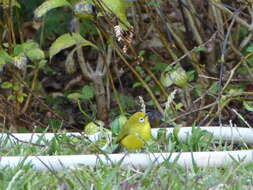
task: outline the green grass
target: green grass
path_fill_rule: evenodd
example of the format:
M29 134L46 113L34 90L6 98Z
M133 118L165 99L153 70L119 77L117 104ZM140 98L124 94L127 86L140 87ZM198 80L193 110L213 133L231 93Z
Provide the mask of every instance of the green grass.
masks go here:
M26 190L54 189L95 189L99 190L110 189L186 189L194 189L198 190L207 189L211 190L222 189L253 189L253 164L244 165L240 163L236 162L224 168L190 168L186 169L174 163L165 162L158 165L152 165L148 168L144 170L134 169L124 169L120 168L120 163L110 166L100 163L94 168L86 166L78 166L78 168L69 168L58 172L50 171L35 171L31 165L20 165L14 168L6 167L0 167L0 189L22 189ZM48 142L42 138L36 143L40 145L42 141L46 146L44 147L20 143L13 143L10 148L4 139L1 140L1 156L54 155L89 154L102 152L95 148L97 146L91 144L87 139L83 138L69 137L65 135L61 135L54 138L52 141ZM193 128L193 135L188 137L185 142L180 142L175 134L166 138L161 130L158 140L154 140L150 142L141 150L136 152L165 152L188 151L202 151L225 150L234 150L235 146L228 143L220 142L215 142L210 134L197 128ZM111 153L115 146L109 146L103 153ZM245 147L236 146L237 149L245 149Z
M81 166L77 169L66 169L57 173L51 172L38 172L27 166L18 167L13 169L9 168L1 168L0 177L1 181L0 185L0 189L22 189L26 190L31 189L56 189L62 186L66 186L70 189L120 189L141 189L200 189L198 190L207 189L214 189L218 186L223 186L225 187L220 189L249 189L253 184L253 165L251 164L247 165L233 164L228 167L220 169L198 169L197 171L192 169L185 169L175 164L164 163L157 166L151 166L145 170L128 170L120 169L118 165L110 166L100 164L95 168Z

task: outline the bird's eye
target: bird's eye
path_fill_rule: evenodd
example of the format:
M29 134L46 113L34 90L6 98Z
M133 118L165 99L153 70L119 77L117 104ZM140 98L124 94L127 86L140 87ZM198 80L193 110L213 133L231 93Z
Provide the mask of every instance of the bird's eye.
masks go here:
M145 119L141 117L140 119L139 117L139 122L143 123Z

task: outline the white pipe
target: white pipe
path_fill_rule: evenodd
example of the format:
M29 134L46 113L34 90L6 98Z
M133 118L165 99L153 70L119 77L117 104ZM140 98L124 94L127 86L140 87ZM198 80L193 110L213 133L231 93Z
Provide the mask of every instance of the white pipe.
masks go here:
M89 138L93 142L97 140L98 138L99 133L96 133L92 135L85 135L82 133L72 132L74 133L8 133L0 133L0 139L4 139L9 138L7 139L13 142L17 142L18 141L22 142L22 141L26 142L35 143L39 140L45 140L50 141L50 140L58 135L76 136L79 136L84 135L84 136Z
M196 152L192 153L188 152L178 153L152 153L120 154L111 154L107 155L113 163L117 163L123 158L122 166L126 168L132 166L136 168L147 168L153 163L158 164L164 161L173 162L185 167L193 167L193 159L197 166L202 167L222 167L233 162L233 159L245 163L253 162L253 150L243 150L241 151L208 152ZM26 157L18 156L10 157L2 156L0 160L0 166L9 166L16 167L22 160L25 163L30 163L34 165L35 169L40 170L46 170L49 168L56 170L62 169L66 167L73 167L81 164L91 166L96 166L100 160L105 164L111 164L105 155L68 155L64 156L30 156ZM220 127L202 127L200 128L213 134L215 140L221 139L240 143L253 144L253 130L248 128ZM35 142L43 135L46 140L52 139L57 134L49 133L19 134L15 132L14 136L23 141ZM192 128L190 127L182 127L178 135L181 140L185 140L189 134L191 136ZM159 129L152 129L152 136L157 139ZM166 128L166 135L173 133L173 128ZM80 136L80 133L67 133L63 135L73 135ZM99 134L95 134L91 139L96 140ZM0 138L5 138L8 134L0 134ZM12 142L17 140L9 135Z
M213 139L216 140L221 140L228 141L236 143L240 143L253 144L253 129L249 128L236 127L232 127L226 126L228 127L222 127L213 126L209 127L200 127L201 130L205 130L212 134L213 134ZM178 136L180 140L184 141L192 132L192 127L182 127L179 132ZM155 129L152 129L152 136L157 139L158 131L161 129L157 128L153 128ZM173 132L173 128L166 128L166 134L167 136L171 134Z
M242 150L242 151L208 152L200 152L166 153L152 153L118 154L108 154L107 157L105 155L76 155L54 156L37 156L21 157L17 156L11 157L7 157L3 156L0 161L0 165L4 167L9 166L15 167L24 160L24 164L32 163L36 170L49 170L49 169L57 171L67 168L71 167L72 168L78 166L78 165L95 166L102 162L105 164L110 165L113 163L119 163L122 159L121 167L130 169L132 167L140 169L144 169L151 166L152 164L156 165L165 162L175 162L180 165L187 168L192 167L194 161L198 167L223 167L228 165L232 163L236 160L244 164L252 162L253 158L253 150ZM109 158L110 160L106 159Z
M215 140L217 140L221 139L225 141L232 141L236 143L240 143L253 144L253 129L249 128L235 127L200 127L200 129L205 130L213 134L214 141ZM7 136L12 142L16 142L18 138L20 141L24 141L28 142L35 143L41 138L49 141L54 137L57 135L61 135L59 132L58 134L52 133L12 133L13 137L5 133L1 133L0 135L0 139L5 139ZM192 127L182 127L179 132L178 137L183 141L186 139L188 135L191 135L192 129ZM82 133L62 133L62 135L75 136L79 136L84 135L89 138L93 142L98 140L99 138L99 132L96 133L92 135L86 135ZM152 136L157 139L158 131L161 130L166 130L166 135L168 136L169 135L173 132L173 128L153 128L152 131ZM17 139L13 138L16 137Z
M108 133L105 133L97 132L91 135L87 135L83 133L72 132L74 133L8 133L0 133L0 140L7 140L6 143L6 147L13 146L14 141L16 144L17 142L22 143L31 143L43 145L48 141L50 141L55 137L63 135L81 137L79 136L83 136L87 138L92 142L94 142L98 141L101 137L105 137L108 138L108 142L102 149L106 148L111 141L112 139L112 134L107 132Z

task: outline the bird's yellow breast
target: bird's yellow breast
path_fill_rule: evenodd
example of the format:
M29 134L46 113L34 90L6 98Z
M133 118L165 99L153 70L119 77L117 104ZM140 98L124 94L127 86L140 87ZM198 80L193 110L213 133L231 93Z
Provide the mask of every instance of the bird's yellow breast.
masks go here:
M129 149L130 150L138 149L142 147L143 145L144 147L144 142L141 138L134 135L129 135L127 136L120 141L121 145Z

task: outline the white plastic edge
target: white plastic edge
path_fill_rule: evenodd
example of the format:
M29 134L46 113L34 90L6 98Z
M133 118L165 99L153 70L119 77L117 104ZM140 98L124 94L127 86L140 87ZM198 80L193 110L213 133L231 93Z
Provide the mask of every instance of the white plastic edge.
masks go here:
M4 156L0 157L0 166L9 166L14 167L22 162L26 164L29 163L33 164L36 170L46 170L51 169L57 171L66 168L78 166L80 164L88 166L95 166L101 161L105 164L119 163L123 159L121 166L125 168L133 167L136 168L145 168L149 167L153 164L158 164L164 162L164 161L178 164L184 167L192 167L194 162L199 167L223 167L230 164L236 160L245 164L253 161L253 150L242 150L238 151L228 151L206 152L187 152L177 153L179 152L171 153L146 153L124 154L108 154L107 156L103 155L76 155L54 156L30 156L26 157L20 156ZM248 128L220 127L199 127L202 129L208 131L213 134L215 140L221 139L238 143L253 144L253 129ZM42 134L48 141L56 135L52 133L45 133L23 134L13 133L13 135L20 140L24 141L33 142L35 143ZM191 134L192 128L190 127L182 127L178 135L180 139L185 140L187 136ZM156 139L159 129L152 129L152 136ZM167 134L168 135L173 132L173 128L166 128ZM80 133L66 133L66 135L75 135L80 136ZM14 137L9 136L12 141L16 141ZM0 137L4 137L8 134L0 134ZM89 137L96 139L95 137L89 136Z
M24 165L29 163L33 165L34 169L39 170L51 170L58 171L67 168L75 168L79 165L83 165L92 167L97 166L101 163L109 165L119 163L121 162L120 166L127 169L132 168L139 169L143 169L165 162L175 163L184 167L189 168L193 166L193 162L199 167L223 167L227 165L231 165L235 160L239 162L244 164L252 162L253 158L253 150L244 150L240 151L208 152L187 152L177 153L179 152L171 153L144 153L122 154L109 154L106 156L101 154L99 155L75 155L53 156L33 156L23 157L19 156L9 157L1 157L0 166L9 166L14 167L23 162Z
M231 141L235 143L238 143L253 144L253 129L249 128L235 127L218 127L212 126L214 127L200 127L200 129L205 130L213 134L213 138L216 140L220 140L221 139L225 141ZM24 141L27 142L36 143L39 139L43 137L43 139L50 141L51 139L57 135L61 135L61 133L10 133L13 135L10 135L6 133L0 133L0 139L4 139L9 136L8 140L15 142L19 140L20 140L20 142ZM83 135L90 139L90 140L94 142L99 139L100 135L100 132L98 132L92 135L86 135L82 133L62 133L63 135L74 136L79 136ZM192 129L192 127L182 127L179 132L178 136L179 136L180 140L184 140L188 137L187 136L191 135ZM154 138L157 138L158 132L160 130L166 130L166 135L170 135L173 131L173 128L153 128L151 133Z

